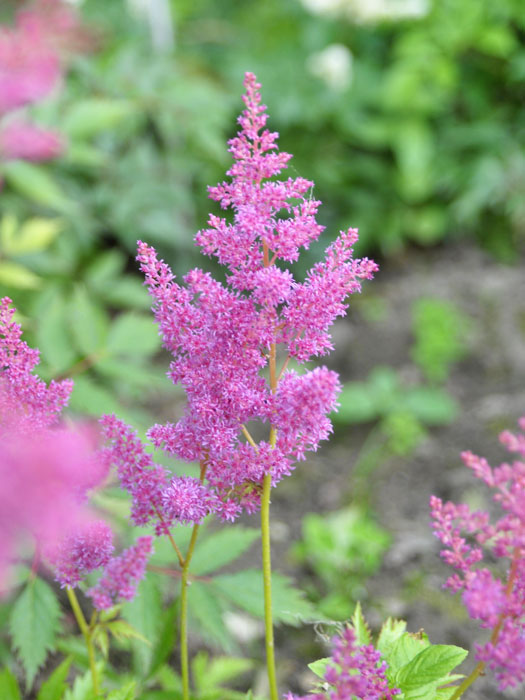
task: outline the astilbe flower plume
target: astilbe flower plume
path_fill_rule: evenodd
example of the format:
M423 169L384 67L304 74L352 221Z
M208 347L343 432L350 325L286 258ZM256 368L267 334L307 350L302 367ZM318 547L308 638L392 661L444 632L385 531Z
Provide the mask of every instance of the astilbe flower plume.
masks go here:
M0 161L19 159L33 161L50 160L61 154L64 149L63 139L57 132L30 124L24 116L20 116L17 111L48 96L58 86L63 75L65 54L73 50L84 50L88 44L88 34L84 29L74 9L60 0L37 0L16 12L14 26L0 26Z
M66 426L60 423L60 414L67 402L73 384L68 380L46 384L34 372L39 360L39 353L23 342L20 325L13 321L14 310L8 297L0 300L0 578L4 578L20 544L29 541L37 546L44 555L52 555L63 538L71 536L79 528L85 527L92 516L86 504L87 491L99 485L106 477L108 465L96 454L97 440L93 429L87 426Z
M103 574L96 586L88 590L87 594L92 600L95 607L99 609L108 609L120 601L130 600L135 596L137 587L145 572L148 558L153 550L153 539L150 535L137 538L136 543L127 549L119 556L112 559L106 566Z
M357 645L355 631L348 625L341 634L332 640L332 654L324 675L324 681L328 686L327 690L312 693L304 697L288 694L286 700L391 700L401 692L396 688L390 688L386 677L387 663L381 660L381 653L371 645Z
M441 499L432 495L431 504L434 532L444 546L440 556L458 572L447 580L446 586L453 592L461 591L463 601L471 618L479 620L482 627L493 629L490 640L483 645L476 645L477 658L493 670L501 689L525 682L525 436L523 432L515 434L505 430L500 436L500 440L507 449L519 457L511 463L504 463L493 469L485 459L468 452L462 453L463 463L494 492L494 499L505 513L492 525L488 512L482 511L472 512L466 504L443 503ZM486 566L482 566L484 558L505 560L507 569L502 579ZM521 430L525 432L525 416L519 422Z
M301 373L286 370L290 359L302 364L313 357L325 355L332 349L329 329L336 317L346 314L346 296L360 290L360 279L370 279L378 266L368 259L354 260L352 251L358 231L346 230L328 247L324 261L313 266L301 283L286 267L323 232L315 217L320 203L310 196L313 183L301 177L275 180L292 156L277 149L277 134L265 128L267 117L254 74L245 74L245 109L239 119L240 131L229 143L234 162L228 173L231 179L209 189L210 197L233 212L233 222L212 214L207 227L196 235L196 242L206 255L213 256L227 269L226 285L214 280L210 274L194 268L178 284L167 265L146 242L138 243L138 259L153 301L153 310L165 348L174 355L168 376L186 390L187 406L179 422L153 426L147 434L151 442L181 460L201 462L202 499L223 519L234 520L242 511L253 512L259 508L263 478L270 474L273 486L292 470L294 462L327 438L332 429L328 414L336 408L340 386L336 373L324 367ZM173 498L174 489L181 491L183 503L191 502L192 481L161 485L164 477L152 477L156 469L142 446L123 437L130 429L108 417L103 420L109 441L108 457L116 464L124 484L151 516L155 513L164 521L176 519L199 522L204 512L193 507L176 510ZM256 420L273 428L269 439L255 443L245 427ZM143 492L142 479L145 472L159 486ZM282 364L278 373L267 381L263 373L270 367L271 375L278 361Z

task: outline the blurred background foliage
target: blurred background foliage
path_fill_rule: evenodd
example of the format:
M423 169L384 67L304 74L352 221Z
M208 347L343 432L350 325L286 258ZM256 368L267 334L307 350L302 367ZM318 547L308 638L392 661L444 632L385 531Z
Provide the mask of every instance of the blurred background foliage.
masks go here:
M234 134L234 120L239 111L242 76L247 69L257 73L271 116L270 127L281 132L280 147L294 154L292 172L314 180L328 237L347 226L360 227L359 254L398 256L407 245L431 246L453 237L472 236L499 258L511 262L522 244L525 227L525 127L522 116L525 93L525 15L521 0L441 0L383 0L372 3L355 0L268 0L264 3L200 0L85 0L75 2L92 34L90 53L74 57L60 91L27 110L43 124L58 130L68 142L66 154L52 163L3 162L0 235L0 294L9 294L28 321L29 339L41 348L45 378L74 374L77 382L72 408L95 415L118 408L125 417L146 424L149 416L139 406L158 399L164 382L150 363L159 346L147 312L149 303L133 260L137 238L155 245L179 275L193 265L203 264L192 240L214 206L207 198L207 185L221 180L230 161L224 142ZM313 263L326 239L306 254L303 266ZM1 19L6 23L17 3L12 0L3 5Z

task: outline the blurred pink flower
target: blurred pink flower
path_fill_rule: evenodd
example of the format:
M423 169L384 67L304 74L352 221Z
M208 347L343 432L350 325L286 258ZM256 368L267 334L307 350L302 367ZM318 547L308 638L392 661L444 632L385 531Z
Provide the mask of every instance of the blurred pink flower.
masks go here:
M16 160L41 161L53 159L60 155L63 150L63 142L59 134L21 121L15 121L5 126L0 132L0 157L4 160Z
M12 320L14 312L7 297L0 301L0 582L5 578L10 563L23 543L35 544L44 555L55 551L60 542L93 518L86 503L87 491L99 485L106 477L108 465L97 450L97 434L91 427L58 425L60 413L67 401L72 385L70 381L45 383L33 372L38 362L38 351L30 348L21 338L21 327Z

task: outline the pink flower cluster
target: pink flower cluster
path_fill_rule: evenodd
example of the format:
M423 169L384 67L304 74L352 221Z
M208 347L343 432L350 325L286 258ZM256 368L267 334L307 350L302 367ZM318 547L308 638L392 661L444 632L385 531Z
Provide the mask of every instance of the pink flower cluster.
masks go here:
M505 512L493 525L486 511L472 512L466 504L445 503L433 495L430 502L435 533L444 546L440 556L458 572L448 579L446 586L453 591L462 591L462 599L471 618L480 620L481 626L493 629L490 641L483 645L477 645L477 659L484 662L494 671L501 690L525 681L525 434L506 431L500 435L500 440L511 453L517 454L519 458L510 463L504 463L493 469L485 459L468 452L461 454L465 465L494 492L494 499ZM486 556L490 560L495 558L507 560L507 573L502 579L486 566L480 566ZM519 423L521 430L525 432L525 416Z
M94 605L99 609L108 609L120 601L131 600L135 595L138 584L144 575L148 558L153 550L153 539L150 535L137 538L136 543L125 551L119 556L112 559L107 565L103 575L96 586L87 591L87 595L91 597Z
M314 266L301 283L284 264L298 259L301 250L318 238L323 229L314 219L320 203L309 196L313 183L302 178L275 179L292 156L277 151L277 134L265 129L267 117L254 74L245 74L245 109L239 120L241 131L229 143L234 162L228 173L232 180L210 188L210 197L233 211L233 221L211 214L208 228L197 233L196 241L206 255L215 256L227 269L226 285L199 269L191 270L178 285L170 269L145 242L138 243L138 259L154 302L153 309L165 347L174 355L168 376L186 390L187 404L184 416L176 424L154 425L147 434L153 445L185 461L199 461L207 482L199 488L191 481L177 480L164 488L149 457L135 439L129 441L130 429L110 418L104 418L105 429L111 423L109 450L126 487L151 517L156 510L164 521L199 522L210 507L222 518L232 520L244 510L251 513L259 508L262 483L266 474L270 474L274 485L293 469L293 463L328 437L332 429L328 414L335 409L340 386L336 373L323 367L301 373L287 369L290 361L301 363L332 350L329 329L336 317L346 314L346 296L360 290L360 279L370 279L378 267L369 259L354 260L352 250L358 234L354 228L344 232L328 247L324 261ZM269 438L256 443L246 430L256 421L272 428ZM157 487L143 487L144 469ZM196 507L198 493L202 500L202 509ZM174 505L176 493L181 506Z
M14 27L0 27L0 160L20 159L34 161L48 160L57 157L63 150L62 139L58 133L30 124L24 116L16 115L7 119L6 115L20 108L45 98L56 88L62 75L62 62L58 47L64 44L64 38L73 36L79 32L79 23L75 13L60 0L38 0L26 9L20 10L16 15Z
M44 554L51 555L62 538L85 524L90 515L85 505L86 492L100 483L107 474L106 465L95 455L96 442L94 432L86 426L68 428L58 425L60 414L67 401L72 388L71 381L45 383L33 372L39 360L38 351L32 349L21 339L21 327L13 321L14 310L8 297L0 300L0 577L4 577L10 563L20 545L27 541L38 546Z
M56 578L62 586L77 586L89 572L106 566L102 579L93 592L93 598L98 607L105 607L108 600L130 599L144 571L147 556L151 549L151 538L138 539L136 546L113 560L113 533L106 523L95 518L87 503L87 493L105 481L109 466L104 451L99 449L96 435L89 426L59 425L59 419L73 386L71 381L45 383L33 372L39 360L39 351L30 348L22 339L20 326L13 321L14 310L8 297L0 300L0 580L2 584L19 548L27 543L34 547L53 564ZM146 476L143 480L143 489L152 488Z
M371 645L360 646L356 643L355 632L351 627L346 627L340 636L334 638L332 655L324 675L324 680L329 686L328 690L311 694L301 698L288 693L286 700L391 700L400 693L399 689L389 687L386 676L387 664L381 660L381 653Z

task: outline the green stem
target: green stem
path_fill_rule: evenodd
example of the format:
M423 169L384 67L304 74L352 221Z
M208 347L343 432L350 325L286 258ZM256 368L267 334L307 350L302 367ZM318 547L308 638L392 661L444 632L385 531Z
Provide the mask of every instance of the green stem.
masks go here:
M261 501L261 528L264 602L265 641L268 679L270 688L270 696L271 700L278 700L278 694L275 665L274 642L272 612L271 571L270 528L270 506L271 474L265 474L263 484L263 489Z
M74 590L70 587L66 587L67 595L78 625L84 637L88 653L89 662L93 685L93 690L97 698L100 694L100 691L96 666L94 649L92 639L92 627L89 626L83 614Z
M188 606L187 604L189 567L194 550L198 534L199 525L195 524L193 528L190 543L182 569L181 582L180 611L180 653L181 673L183 689L183 700L189 700L190 696L189 671L187 618Z
M183 689L183 700L190 700L189 664L188 651L188 626L187 622L188 604L189 568L194 551L199 531L199 524L194 524L191 537L186 555L182 563L181 582L180 609L180 655L181 673ZM207 459L202 459L200 465L200 480L202 484L205 478L207 467Z

